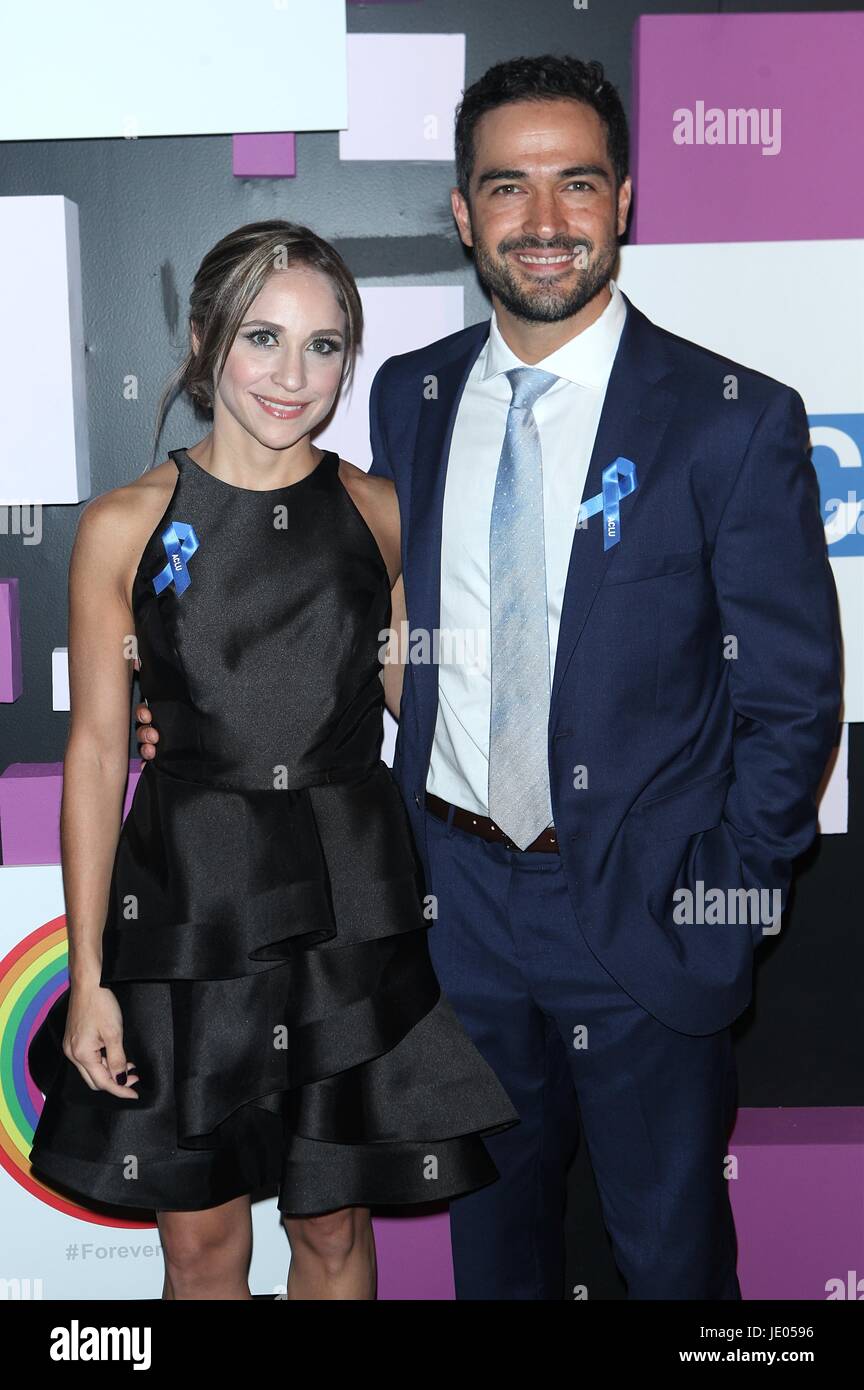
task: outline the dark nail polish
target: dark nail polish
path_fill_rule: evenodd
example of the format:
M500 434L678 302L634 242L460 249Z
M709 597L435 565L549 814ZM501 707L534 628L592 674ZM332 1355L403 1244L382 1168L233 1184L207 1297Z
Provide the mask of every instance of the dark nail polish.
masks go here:
M127 1078L127 1072L123 1070L123 1072L116 1074L116 1078L117 1084L122 1086L126 1084Z

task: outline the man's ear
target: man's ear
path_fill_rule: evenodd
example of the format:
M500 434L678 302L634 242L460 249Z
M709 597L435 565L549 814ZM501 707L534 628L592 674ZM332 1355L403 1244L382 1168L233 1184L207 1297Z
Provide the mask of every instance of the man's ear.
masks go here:
M622 182L618 190L617 225L617 236L622 236L626 231L632 196L632 181L629 174Z
M456 221L460 237L464 245L473 247L473 237L471 229L470 216L467 202L461 193L457 188L452 188L451 193L451 206L454 218Z

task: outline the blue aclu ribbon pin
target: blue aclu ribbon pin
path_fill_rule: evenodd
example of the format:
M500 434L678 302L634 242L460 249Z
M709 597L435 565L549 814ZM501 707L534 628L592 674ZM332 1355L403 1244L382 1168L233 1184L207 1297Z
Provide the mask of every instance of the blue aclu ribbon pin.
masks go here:
M602 510L604 531L604 552L620 541L620 499L634 492L637 486L636 465L630 460L620 456L604 469L602 475L602 491L581 505L577 518L577 526Z
M164 567L153 580L154 589L158 595L173 582L178 595L183 594L191 582L187 561L198 550L200 542L192 525L172 520L163 532L161 537L168 559Z

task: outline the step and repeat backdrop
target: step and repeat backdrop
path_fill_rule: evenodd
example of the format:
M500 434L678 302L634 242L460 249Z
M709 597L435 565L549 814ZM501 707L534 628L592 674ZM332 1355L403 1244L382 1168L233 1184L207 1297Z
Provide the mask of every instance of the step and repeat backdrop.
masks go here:
M845 652L844 726L820 793L821 840L806 858L781 937L766 948L754 1007L739 1026L743 1109L732 1147L740 1162L734 1188L745 1298L856 1297L846 1271L864 1268L864 1138L860 1019L861 725L864 701L864 191L854 163L854 133L864 126L864 13L720 14L708 3L674 16L649 5L534 2L530 27L516 6L283 0L251 7L240 0L150 0L146 8L91 0L86 14L57 0L44 0L36 12L21 5L2 19L7 55L0 109L0 1046L0 1280L9 1297L155 1298L161 1289L161 1249L152 1214L88 1208L37 1180L26 1159L42 1098L26 1068L26 1044L68 979L58 817L69 700L65 623L68 557L85 500L139 475L149 464L156 400L185 346L185 303L197 261L219 236L244 222L275 215L306 223L335 243L360 281L367 329L354 383L318 443L368 466L368 389L379 363L490 314L450 220L454 109L465 86L495 60L547 51L600 59L622 92L632 123L635 210L616 278L629 297L657 323L796 387L808 409L826 540L840 600ZM377 1219L382 1298L452 1298L446 1212ZM253 1291L283 1292L289 1252L272 1195L254 1203ZM602 1238L583 1239L571 1252L573 1281L620 1296ZM169 416L164 448L193 443L203 432L181 401ZM813 1193L829 1185L833 1205L813 1220ZM127 810L140 767L131 744ZM388 715L384 756L391 759L395 726Z

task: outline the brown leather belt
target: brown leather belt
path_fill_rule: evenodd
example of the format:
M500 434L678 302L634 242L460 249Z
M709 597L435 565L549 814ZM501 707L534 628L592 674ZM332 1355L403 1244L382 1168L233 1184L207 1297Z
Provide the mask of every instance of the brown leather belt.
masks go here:
M463 808L455 806L431 793L425 792L425 803L427 810L441 820L448 821L450 811L453 811L452 824L458 828L477 835L487 841L503 843L506 848L515 850L519 849L489 817L474 813ZM560 853L555 827L549 827L540 833L534 841L526 847L525 852Z

